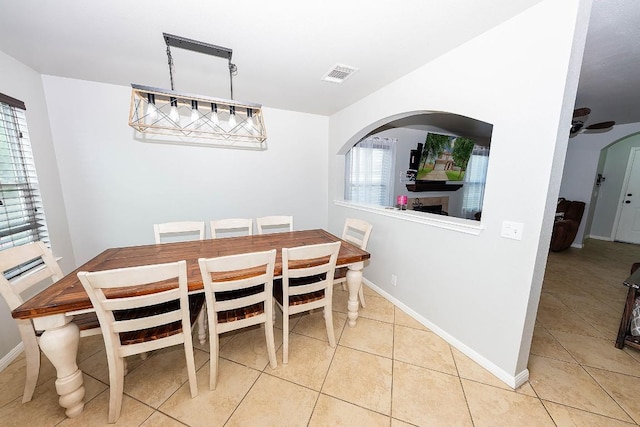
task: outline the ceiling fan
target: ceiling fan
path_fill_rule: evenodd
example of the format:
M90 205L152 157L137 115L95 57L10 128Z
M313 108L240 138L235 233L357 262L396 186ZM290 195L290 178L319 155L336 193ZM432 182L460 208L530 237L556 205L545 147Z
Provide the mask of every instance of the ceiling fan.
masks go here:
M615 125L615 121L607 121L593 124L585 127L585 124L591 111L590 108L585 107L583 108L579 108L574 110L573 115L572 122L570 130L570 137L577 135L579 133L593 131L605 132L611 129Z

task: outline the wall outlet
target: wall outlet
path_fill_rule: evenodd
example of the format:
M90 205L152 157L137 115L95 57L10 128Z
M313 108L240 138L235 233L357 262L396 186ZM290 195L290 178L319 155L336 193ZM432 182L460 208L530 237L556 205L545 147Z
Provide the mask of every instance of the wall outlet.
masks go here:
M391 277L391 283L393 286L397 286L397 276L394 274L392 274Z
M523 229L524 225L523 223L508 221L503 221L501 233L501 236L507 238L518 240L522 240Z

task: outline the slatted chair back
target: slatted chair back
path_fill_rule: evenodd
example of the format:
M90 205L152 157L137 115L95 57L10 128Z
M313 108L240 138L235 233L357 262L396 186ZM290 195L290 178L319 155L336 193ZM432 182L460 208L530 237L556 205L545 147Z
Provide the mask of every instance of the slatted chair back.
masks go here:
M270 364L273 369L277 368L273 328L273 279L276 254L276 249L268 251L251 253L198 260L205 290L210 336L210 390L215 390L217 381L219 348L219 334L259 324L264 324L265 336Z
M253 235L253 219L237 218L229 218L231 219L210 220L211 237L215 238L246 235Z
M172 263L149 265L93 272L79 272L78 276L88 295L95 309L102 328L109 368L110 394L108 422L113 423L118 419L121 409L124 378L124 357L148 352L180 344L184 346L191 396L194 397L198 395L191 331L191 313L188 291L186 261ZM137 296L118 296L118 289L138 287ZM193 310L200 311L202 303L200 298L200 307L191 305Z
M282 280L277 280L274 284L274 297L283 314L283 364L288 363L289 325L289 316L299 313L319 308L323 309L329 343L332 348L336 346L332 316L332 302L334 273L341 242L330 243L282 249Z
M179 221L177 222L171 222L154 224L154 231L155 243L158 244L165 243L169 241L202 240L205 238L205 221Z
M261 217L256 219L258 234L265 234L269 232L288 231L293 231L293 216L267 216L265 217Z

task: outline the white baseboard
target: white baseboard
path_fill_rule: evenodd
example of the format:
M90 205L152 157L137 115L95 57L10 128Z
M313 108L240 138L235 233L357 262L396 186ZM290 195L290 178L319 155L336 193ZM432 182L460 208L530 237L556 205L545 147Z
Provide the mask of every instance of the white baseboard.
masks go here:
M22 353L24 349L23 343L21 341L17 346L13 348L10 352L1 359L0 360L0 372L2 371Z
M529 372L527 368L514 376L508 373L460 341L429 321L383 290L365 278L363 278L363 282L368 286L400 308L406 313L457 349L487 370L511 388L516 389L529 380Z
M613 241L613 240L610 236L604 237L606 236L589 235L588 237L593 239L607 241Z

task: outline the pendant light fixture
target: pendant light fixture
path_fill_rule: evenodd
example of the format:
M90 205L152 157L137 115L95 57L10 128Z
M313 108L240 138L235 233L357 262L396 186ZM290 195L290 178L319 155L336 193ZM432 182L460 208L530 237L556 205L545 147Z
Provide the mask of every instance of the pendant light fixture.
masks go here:
M163 89L133 84L129 118L129 125L144 135L158 135L177 143L193 143L209 145L264 149L267 136L262 114L262 105L233 100L233 76L237 74L237 66L231 62L232 50L222 47L163 33L168 58L171 89ZM188 94L175 91L173 79L173 60L171 54L171 46L227 59L229 64L230 92L230 99L217 98L201 95Z

